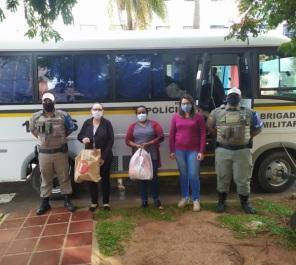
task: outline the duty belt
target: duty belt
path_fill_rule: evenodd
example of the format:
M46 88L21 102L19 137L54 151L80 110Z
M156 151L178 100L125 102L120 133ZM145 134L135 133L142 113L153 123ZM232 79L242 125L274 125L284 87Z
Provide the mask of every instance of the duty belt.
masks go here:
M217 143L217 147L226 148L224 149L233 150L238 150L248 148L250 148L250 144L240 145L228 145L222 144L217 142L216 145Z
M61 152L63 153L67 153L68 151L68 147L66 143L65 145L63 145L59 148L51 149L39 148L39 153L52 154Z

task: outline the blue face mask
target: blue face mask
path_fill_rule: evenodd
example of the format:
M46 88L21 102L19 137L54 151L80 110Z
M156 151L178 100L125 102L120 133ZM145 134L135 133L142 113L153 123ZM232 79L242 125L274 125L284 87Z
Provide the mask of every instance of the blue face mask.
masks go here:
M189 113L190 112L192 108L192 104L181 104L181 108L183 112L184 110L184 112Z

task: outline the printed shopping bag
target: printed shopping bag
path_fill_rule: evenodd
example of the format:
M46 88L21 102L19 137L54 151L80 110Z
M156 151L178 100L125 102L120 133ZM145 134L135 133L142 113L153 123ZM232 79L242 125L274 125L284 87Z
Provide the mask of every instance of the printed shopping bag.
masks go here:
M153 177L153 169L151 157L149 153L144 149L143 148L139 148L134 154L131 158L129 165L129 177L132 179L147 180L151 180Z
M101 177L100 176L100 167L99 163L101 156L101 150L99 149L84 149L76 156L75 161L75 173L74 180L76 183L80 183L84 181L91 181L96 182L100 181Z

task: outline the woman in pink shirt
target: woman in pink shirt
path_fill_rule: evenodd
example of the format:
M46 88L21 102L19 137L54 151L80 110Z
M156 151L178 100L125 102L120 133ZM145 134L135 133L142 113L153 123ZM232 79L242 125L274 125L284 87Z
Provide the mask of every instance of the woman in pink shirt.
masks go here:
M200 162L204 156L206 137L206 130L204 118L201 113L196 112L196 110L193 98L189 95L185 95L180 99L179 106L179 113L174 114L171 121L169 140L170 148L170 158L176 159L180 175L180 181L182 197L178 204L178 208L183 208L190 200L189 187L191 188L193 204L193 211L200 211L200 187L199 174Z

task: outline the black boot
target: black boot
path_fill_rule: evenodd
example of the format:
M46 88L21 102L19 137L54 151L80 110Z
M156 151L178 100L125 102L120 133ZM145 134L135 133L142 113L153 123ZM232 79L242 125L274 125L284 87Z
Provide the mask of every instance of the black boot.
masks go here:
M240 203L241 203L241 207L247 215L248 214L256 214L256 212L255 208L253 208L249 202L249 195L240 195L239 193Z
M51 209L51 207L49 203L49 199L47 196L46 198L42 198L42 202L40 206L36 211L37 216L38 215L42 215L43 214L47 211Z
M64 195L64 206L68 211L73 212L75 211L75 205L74 207L72 203L71 203L69 195Z
M226 208L226 204L227 194L226 192L218 192L218 198L219 198L217 206L217 211L218 213L222 213L225 212Z

